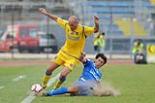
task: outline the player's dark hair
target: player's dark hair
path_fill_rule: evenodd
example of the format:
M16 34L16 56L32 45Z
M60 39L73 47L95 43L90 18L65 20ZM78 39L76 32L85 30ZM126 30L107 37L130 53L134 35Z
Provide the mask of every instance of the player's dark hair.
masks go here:
M107 62L107 57L102 53L98 53L95 58L96 59L100 57L104 60L104 64L108 63Z

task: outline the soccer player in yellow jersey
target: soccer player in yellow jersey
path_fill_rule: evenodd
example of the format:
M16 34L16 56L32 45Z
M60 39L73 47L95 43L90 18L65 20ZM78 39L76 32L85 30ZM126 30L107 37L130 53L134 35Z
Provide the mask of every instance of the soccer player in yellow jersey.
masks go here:
M50 13L45 9L43 8L39 8L39 11L46 16L47 16L53 20L60 26L64 29L66 35L66 39L65 43L61 49L59 51L54 61L52 61L50 66L47 70L44 77L43 78L43 86L45 89L52 73L55 69L61 65L63 66L63 68L60 74L59 80L56 84L54 88L54 89L59 88L62 83L66 80L66 77L72 70L79 61L79 59L84 48L86 40L86 37L91 35L94 33L98 32L99 28L99 18L95 16L94 17L95 27L83 26L79 23L79 19L75 16L70 16L68 20L65 20L57 16Z

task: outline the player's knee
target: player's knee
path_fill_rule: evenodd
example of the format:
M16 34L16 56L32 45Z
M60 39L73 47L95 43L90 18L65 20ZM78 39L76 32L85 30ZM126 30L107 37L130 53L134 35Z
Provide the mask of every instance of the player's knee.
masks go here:
M66 80L66 76L60 76L59 79L62 83L63 82Z
M68 89L70 93L77 93L78 92L78 88L76 87L69 87Z

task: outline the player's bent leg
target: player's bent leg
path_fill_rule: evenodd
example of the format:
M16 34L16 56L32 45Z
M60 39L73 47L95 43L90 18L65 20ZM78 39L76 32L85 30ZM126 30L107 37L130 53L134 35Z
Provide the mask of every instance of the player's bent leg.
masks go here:
M68 90L71 96L76 96L78 93L78 88L73 86L71 87L69 87Z
M59 67L59 65L53 62L52 62L49 68L47 69L43 78L42 84L43 88L46 88L47 86L47 84L53 71L58 67Z
M61 72L59 79L54 86L53 90L54 89L55 89L59 88L66 79L67 76L71 71L66 67L65 66Z

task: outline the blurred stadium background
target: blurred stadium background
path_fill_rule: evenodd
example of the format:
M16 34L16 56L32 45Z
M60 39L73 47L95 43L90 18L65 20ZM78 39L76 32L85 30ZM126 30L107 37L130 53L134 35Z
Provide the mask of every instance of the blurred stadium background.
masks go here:
M155 0L0 0L0 31L2 36L5 31L8 25L21 24L29 24L29 23L38 25L40 30L48 33L52 33L56 38L58 47L61 47L64 41L64 31L61 29L53 22L46 17L42 15L38 12L38 8L42 7L47 9L54 14L58 15L63 18L67 19L71 15L77 15L81 20L82 24L93 25L93 16L95 15L99 16L100 20L100 31L106 33L106 42L105 53L110 55L114 54L131 56L131 50L134 39L142 39L145 44L155 43ZM88 39L85 51L90 54L94 53L93 46L93 36Z

